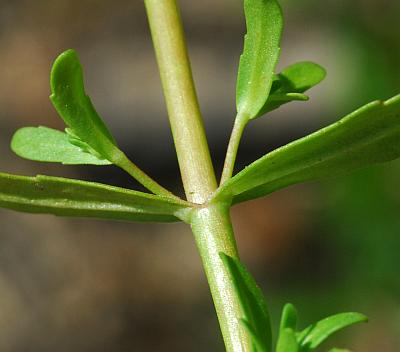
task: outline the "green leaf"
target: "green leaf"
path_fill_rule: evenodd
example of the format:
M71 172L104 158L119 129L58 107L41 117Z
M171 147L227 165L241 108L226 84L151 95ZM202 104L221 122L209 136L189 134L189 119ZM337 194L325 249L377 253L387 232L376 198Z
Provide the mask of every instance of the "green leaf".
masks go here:
M64 164L88 164L103 165L112 164L107 160L98 158L94 155L84 151L83 148L76 146L70 142L70 138L67 133L41 126L39 127L27 127L19 129L12 138L11 147L14 152L21 157L32 160L46 162L60 162Z
M299 352L299 345L296 339L296 337L295 333L292 329L288 328L284 328L284 329L280 331L280 333L277 344L276 352Z
M288 328L292 329L294 331L296 330L297 320L297 311L295 307L291 304L287 302L284 307L282 312L280 326L280 330L282 330Z
M244 317L238 317L250 333L254 340L254 344L257 348L257 352L269 352L272 347L272 341L270 319L264 296L262 292L251 275L239 261L221 252L220 256L231 276L240 299L241 306L244 313Z
M326 76L326 70L321 66L315 63L307 61L296 63L285 68L278 76L280 80L285 91L295 92L302 93L313 87L321 82Z
M62 178L45 176L27 177L0 173L0 207L31 213L45 213L61 216L90 217L134 221L146 221L169 222L180 221L187 212L186 203L158 196L102 184Z
M324 319L310 326L298 334L297 338L299 343L300 343L302 350L306 352L314 350L316 348L334 333L356 323L366 322L368 320L367 317L359 313L349 312L351 313L342 313L331 316Z
M400 157L400 94L384 102L376 101L368 104L335 123L314 133L275 150L254 162L225 183L217 192L215 198L227 199L233 196L233 202L236 203L263 196L292 184L340 175L370 165L390 161Z
M310 98L306 95L301 93L285 93L281 92L283 93L275 93L270 95L266 103L262 109L256 117L260 117L268 112L272 111L277 109L284 104L295 101L308 101L309 99Z
M351 351L347 349L334 348L329 351L330 352L351 352Z
M76 144L80 140L85 145L89 145L88 151L94 151L104 159L106 159L113 163L119 157L121 153L117 147L114 139L104 123L95 110L90 99L85 93L83 73L77 54L74 50L67 50L56 59L52 68L51 75L51 94L50 98L54 106L61 117L69 128L67 132L72 136Z
M272 84L274 70L278 60L280 50L279 46L283 25L283 21L281 8L276 0L244 0L244 5L247 29L247 33L245 37L243 54L240 59L236 91L236 100L238 115L245 116L246 120L256 117L258 113L267 100Z
M269 352L269 351L260 337L255 330L253 326L248 321L244 319L240 319L240 322L242 325L250 335L252 339L252 341L251 352Z
M326 76L326 70L319 65L312 62L304 61L306 62L299 62L287 67L279 74L275 76L270 95L264 106L262 108L257 115L257 118L268 112L276 109L286 103L293 101L306 101L310 98L302 93L306 91L321 82Z
M292 304L288 303L284 307L282 312L278 339L276 352L299 352L299 346L297 341L295 332L297 323L297 310Z

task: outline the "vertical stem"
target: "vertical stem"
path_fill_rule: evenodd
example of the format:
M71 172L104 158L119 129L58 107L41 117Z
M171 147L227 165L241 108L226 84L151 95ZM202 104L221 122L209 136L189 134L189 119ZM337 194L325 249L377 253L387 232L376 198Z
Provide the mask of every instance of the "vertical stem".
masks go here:
M217 314L226 349L229 352L241 352L250 351L251 347L251 342L249 337L245 331L240 325L239 318L244 316L236 290L230 276L219 255L222 252L234 258L238 258L238 254L235 241L229 213L229 206L224 204L212 204L207 207L201 208L195 211L192 217L191 225L203 264L206 275L210 288Z
M188 57L180 14L175 0L145 0L146 7L164 91L172 131L185 192L188 200L192 202L201 204L205 202L217 186L200 111L193 81L191 69Z
M207 204L217 185L196 95L180 16L176 0L145 0L146 7L169 115L170 122L187 200L203 205L193 209L190 222L203 264L213 298L225 344L228 352L240 352L249 351L248 338L239 325L239 318L243 316L240 306L240 301L231 278L218 253L223 252L235 258L238 257L236 246L228 211L228 206L221 204Z

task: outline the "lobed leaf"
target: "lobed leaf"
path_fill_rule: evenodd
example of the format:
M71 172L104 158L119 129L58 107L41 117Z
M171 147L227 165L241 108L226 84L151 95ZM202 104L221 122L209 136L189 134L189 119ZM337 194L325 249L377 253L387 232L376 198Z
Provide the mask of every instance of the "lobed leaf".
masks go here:
M261 108L263 107L267 99L272 85L274 71L278 60L280 50L279 46L283 25L283 21L281 8L276 0L244 0L244 5L247 29L247 33L245 37L243 54L240 59L236 91L236 102L238 115L245 116L247 120L256 117Z
M283 328L285 329L281 330L279 336L277 344L276 352L299 352L299 345L296 339L296 336L294 330L289 328Z
M259 352L266 352L271 351L272 345L272 335L268 310L263 293L257 285L253 277L239 261L221 252L220 256L231 276L239 296L244 316L240 318L243 324L250 333L254 340L254 344Z
M85 93L83 73L77 54L74 50L67 50L56 59L53 65L51 73L51 94L50 98L54 106L61 117L69 128L69 133L74 141L79 140L91 147L89 152L93 150L103 158L113 162L121 153L117 147L114 139L104 123L95 110L90 99Z
M225 183L216 193L215 198L217 199L221 197L225 199L232 197L235 204L243 201L260 197L290 185L312 180L340 175L370 165L390 161L400 157L400 94L386 101L376 101L368 104L333 124L314 133L275 150L254 162Z
M59 162L65 164L84 164L105 165L112 164L108 160L100 158L71 143L68 134L57 130L41 126L37 127L25 127L18 130L14 135L12 139L11 148L18 156L32 160L46 162Z
M26 177L0 173L0 207L31 213L45 213L61 216L90 217L134 221L143 221L170 222L179 221L183 218L186 211L186 202L175 201L171 199L117 187L96 183L70 179L46 176Z
M324 319L308 327L298 334L297 339L301 346L301 350L305 352L311 351L318 347L322 343L334 333L356 323L365 322L368 320L367 317L359 313L349 312L351 313L342 313L331 316Z
M305 101L309 100L309 97L303 93L319 83L326 77L326 70L319 65L308 61L299 62L289 66L283 70L280 74L275 75L270 94L265 104L259 112L256 117L259 117L268 112L276 109L286 103L293 101Z

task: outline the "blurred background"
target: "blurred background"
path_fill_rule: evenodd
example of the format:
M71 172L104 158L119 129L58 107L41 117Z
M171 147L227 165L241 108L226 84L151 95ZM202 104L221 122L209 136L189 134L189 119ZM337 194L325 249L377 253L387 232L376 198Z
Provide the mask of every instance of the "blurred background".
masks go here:
M0 348L1 352L94 351L224 351L208 289L189 229L184 225L136 224L22 214L0 209ZM399 189L400 165L399 161L358 172L347 177L290 187L266 198L235 207L232 214L242 258L265 292L271 308L273 323L277 327L281 306L288 301L294 303L299 311L301 328L315 320L340 311L361 311L371 318L369 324L352 328L338 335L324 346L325 350L334 345L362 352L395 352L400 347L400 193ZM9 144L13 132L19 127L43 125L64 129L48 99L50 66L57 55L70 47L78 50L85 72L88 92L123 149L138 164L164 185L182 195L179 173L142 1L68 0L0 0L0 131L1 171L26 175L44 174L93 180L136 189L142 189L122 172L113 167L73 166L42 164L20 159L10 151ZM312 60L327 68L328 78L310 93L311 100L306 103L292 103L250 124L245 133L238 157L238 169L276 148L332 122L371 100L388 98L400 92L400 2L396 0L325 0L282 0L286 23L283 39L280 68L297 61ZM221 171L223 159L235 112L234 94L236 73L244 29L242 2L237 0L181 0L181 5L199 97L217 173Z

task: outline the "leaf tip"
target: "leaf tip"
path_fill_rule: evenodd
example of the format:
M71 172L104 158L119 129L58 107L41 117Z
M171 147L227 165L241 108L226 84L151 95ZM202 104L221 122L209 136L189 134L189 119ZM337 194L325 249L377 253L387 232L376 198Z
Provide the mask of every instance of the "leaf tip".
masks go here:
M50 83L52 96L54 95L59 87L63 85L64 82L68 82L72 78L74 77L73 73L77 71L81 70L81 67L77 53L74 49L68 49L59 55L55 60L52 66L50 77Z
M225 253L221 251L218 253L220 258L224 263L226 265L228 265L231 258Z
M369 322L369 318L365 315L361 313L353 313L356 314L359 318L360 319L359 322L363 323L367 323Z
M24 146L25 142L25 141L33 129L34 131L36 127L23 127L16 130L11 138L10 147L13 152L20 157L25 158L24 154L22 150Z
M294 330L296 329L297 322L298 318L298 314L297 310L294 305L290 303L286 303L283 308L282 313L280 326L280 330L287 328L290 328Z
M23 128L21 128L14 132L14 133L11 139L10 146L11 150L16 154L19 155L18 152L19 141L20 141L21 130L25 129Z

